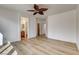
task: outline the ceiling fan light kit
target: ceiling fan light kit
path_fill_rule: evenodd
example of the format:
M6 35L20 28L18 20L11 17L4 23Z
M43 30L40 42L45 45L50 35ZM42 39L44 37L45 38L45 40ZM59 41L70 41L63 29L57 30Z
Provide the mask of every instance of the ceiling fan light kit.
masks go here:
M34 5L34 10L28 10L26 11L34 12L33 15L40 14L40 15L44 15L44 11L47 11L49 9L47 8L39 8L39 6L35 4Z

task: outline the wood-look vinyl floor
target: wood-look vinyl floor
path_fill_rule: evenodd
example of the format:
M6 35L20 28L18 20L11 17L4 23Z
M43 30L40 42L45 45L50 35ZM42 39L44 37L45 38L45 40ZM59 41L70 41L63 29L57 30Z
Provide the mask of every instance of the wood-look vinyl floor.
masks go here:
M25 41L13 42L12 44L18 53L18 55L78 55L79 53L79 51L77 51L76 46L76 44L72 43L70 43L62 41L61 41L50 39L45 38L47 37L41 36L40 37L29 39Z

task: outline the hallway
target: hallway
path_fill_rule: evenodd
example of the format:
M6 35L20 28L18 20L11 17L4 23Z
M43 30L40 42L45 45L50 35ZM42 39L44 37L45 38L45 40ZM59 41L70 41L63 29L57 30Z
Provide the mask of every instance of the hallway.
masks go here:
M20 42L22 41L12 43L12 44L17 51L19 55L74 55L74 54L78 55L79 53L76 49L76 45L72 43L65 42L51 39L47 39L46 37L42 36L39 37L26 40L28 41L24 41Z

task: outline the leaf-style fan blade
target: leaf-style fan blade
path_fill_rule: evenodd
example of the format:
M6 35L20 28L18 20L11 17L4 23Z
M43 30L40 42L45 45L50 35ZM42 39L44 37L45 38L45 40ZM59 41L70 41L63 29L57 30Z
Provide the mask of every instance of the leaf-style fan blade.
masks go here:
M39 12L35 12L35 13L32 14L35 15Z
M38 11L39 10L39 6L35 4L34 5L34 9Z
M26 11L34 12L36 10L28 10Z
M47 11L49 9L47 8L41 8L40 11Z
M41 15L43 15L45 14L41 11L39 11L40 16Z

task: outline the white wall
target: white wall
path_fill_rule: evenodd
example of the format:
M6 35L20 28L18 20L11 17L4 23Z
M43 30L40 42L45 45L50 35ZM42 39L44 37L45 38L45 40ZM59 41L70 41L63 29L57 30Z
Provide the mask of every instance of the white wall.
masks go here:
M21 21L21 16L23 16L23 17L28 17L29 18L28 15L26 15L26 13L19 13L19 12L5 8L0 7L0 31L3 35L4 36L4 40L6 42L6 40L8 41L13 42L13 41L20 41L22 39L20 38L20 31L21 29L20 29L20 25L22 24L20 22ZM35 27L36 25L35 25L35 19L33 17L30 17L30 19L29 19L29 25L31 26L29 28L30 30L29 30L29 36L31 38L36 36ZM5 39L6 39L6 40Z
M69 11L58 14L50 16L48 16L48 21L47 19L48 23L48 35L47 33L48 38L50 38L64 41L70 42L74 42L75 44L76 40L76 10L73 10Z
M77 17L76 26L77 24L76 29L76 34L77 32L76 38L77 36L76 40L77 46L79 51L79 5L77 5L77 14L76 15Z
M15 11L4 8L0 7L0 31L3 35L5 41L6 38L7 41L11 41L11 42L20 40L19 37L19 13Z

